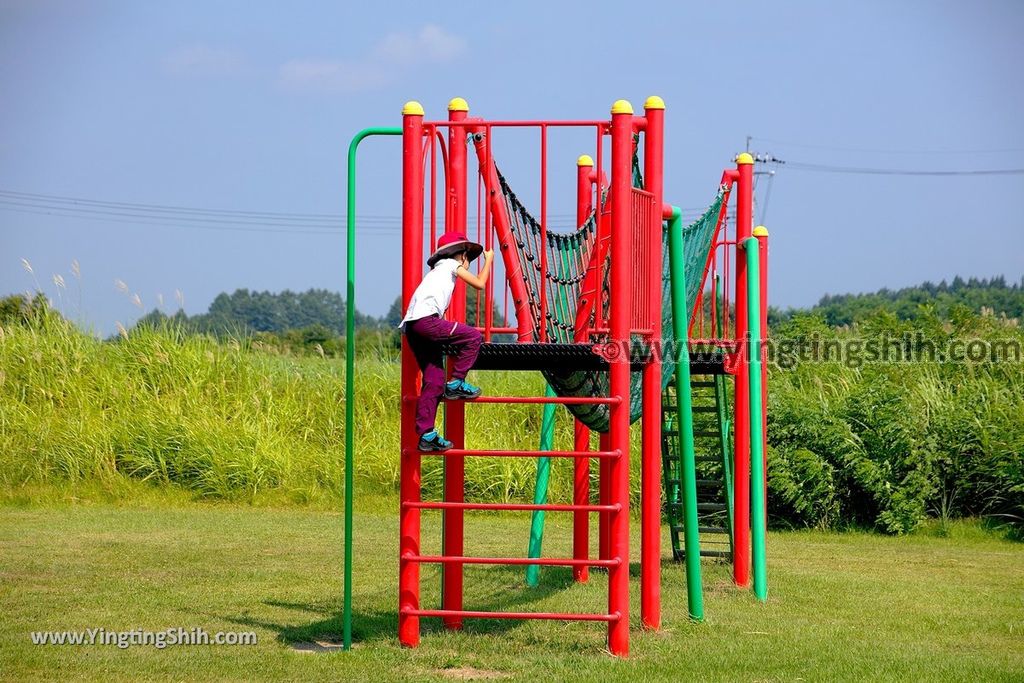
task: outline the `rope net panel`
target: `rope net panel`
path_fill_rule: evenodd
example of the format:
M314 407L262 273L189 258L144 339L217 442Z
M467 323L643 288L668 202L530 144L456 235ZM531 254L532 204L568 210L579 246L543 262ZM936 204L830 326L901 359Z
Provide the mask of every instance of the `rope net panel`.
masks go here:
M581 312L587 313L587 306L581 307L584 281L588 272L606 249L597 248L598 221L608 208L605 195L600 198L599 206L580 227L568 233L545 230L517 197L503 176L497 173L527 293L534 341L540 341L540 331L543 324L547 341L555 343L572 343L576 341L576 330L582 326L593 328L597 313L596 305L589 306L589 318L580 320ZM692 310L702 288L705 268L727 194L723 186L702 216L683 229L687 310ZM608 394L608 373L591 370L543 371L543 375L559 396L603 396ZM662 350L674 350L672 328L671 297L667 223L663 223L662 304ZM592 430L603 432L608 430L608 405L573 405L566 407ZM631 376L630 406L631 422L641 416L641 379L639 371ZM607 311L609 292L610 254L601 266L602 280L600 302L601 309ZM663 355L663 388L671 381L676 364L671 352ZM642 189L642 180L637 159L634 155L633 170L633 186ZM541 250L547 251L547 269L542 268ZM584 342L601 343L606 337L591 337ZM546 288L546 307L541 305L541 288ZM634 343L641 347L644 341L638 337ZM545 320L541 321L543 307Z

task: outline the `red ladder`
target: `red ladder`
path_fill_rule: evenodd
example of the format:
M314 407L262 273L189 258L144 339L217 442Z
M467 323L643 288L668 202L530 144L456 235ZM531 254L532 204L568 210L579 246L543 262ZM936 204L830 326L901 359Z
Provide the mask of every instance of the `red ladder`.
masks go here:
M628 500L601 504L555 504L487 503L456 501L420 501L418 486L415 492L409 487L403 487L401 503L402 532L400 558L400 636L403 644L413 646L419 639L419 617L441 617L448 628L459 629L464 618L515 619L535 619L616 623L628 612L628 595L618 595L611 589L614 572L628 572L628 558L618 555L594 558L583 557L565 558L483 557L445 554L444 548L440 555L424 555L419 552L419 510L434 510L461 513L465 511L534 511L582 513L628 514ZM462 609L462 566L467 564L486 565L529 565L581 567L602 567L609 571L608 609L606 613L481 611ZM611 467L628 465L619 450L573 450L551 451L453 448L443 452L421 452L415 449L403 451L403 475L413 475L418 484L422 457L462 458L467 457L528 457L595 458L609 461ZM446 579L443 609L422 609L419 603L419 566L423 564L438 564L459 575L457 581ZM482 397L466 403L497 404L591 404L618 405L622 401L617 397ZM414 402L416 398L407 396L406 401ZM458 588L458 593L451 593L452 587Z

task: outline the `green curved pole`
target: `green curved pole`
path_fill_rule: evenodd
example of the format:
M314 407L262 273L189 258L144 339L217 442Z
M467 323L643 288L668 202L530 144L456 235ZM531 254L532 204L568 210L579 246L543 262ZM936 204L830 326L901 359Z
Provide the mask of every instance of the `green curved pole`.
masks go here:
M544 451L550 451L553 447L553 439L556 417L557 404L544 404L543 410L539 450ZM545 515L544 510L535 510L532 514L528 553L529 558L539 558L541 554ZM537 476L535 488L534 503L540 505L546 504L550 475L551 457L539 457L537 464ZM526 582L528 586L535 587L539 585L540 566L535 564L527 565L526 576ZM546 383L544 396L551 397L557 396L554 390Z
M676 421L680 431L683 506L684 510L684 542L689 616L696 621L702 621L704 617L696 495L696 480L690 363L688 343L688 314L686 302L686 281L681 212L679 207L673 206L669 227L669 247L673 332L676 348L676 363L675 380L678 399Z
M762 431L761 332L759 324L751 324L749 334L748 369L749 375L750 429L751 522L752 544L753 588L756 600L767 601L766 538L766 519L765 515L763 435ZM743 241L746 259L748 320L755 322L760 320L760 286L759 267L760 263L759 240L754 236Z
M343 497L344 515L343 643L343 650L351 649L352 633L352 559L354 480L354 370L355 342L354 336L355 320L355 245L356 167L356 155L359 142L370 136L385 135L394 136L403 134L401 127L371 127L360 131L352 140L349 146L347 167L346 264L347 287L346 292L346 355L345 378L345 464Z

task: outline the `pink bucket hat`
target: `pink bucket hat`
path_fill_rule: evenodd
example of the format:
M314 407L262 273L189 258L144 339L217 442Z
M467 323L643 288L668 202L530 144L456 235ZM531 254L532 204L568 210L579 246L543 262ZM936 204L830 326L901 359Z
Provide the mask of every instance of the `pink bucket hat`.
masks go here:
M465 251L470 261L475 259L482 253L483 249L482 245L471 241L462 232L447 232L438 239L436 251L427 259L428 266L432 268L440 259L445 258L460 252Z

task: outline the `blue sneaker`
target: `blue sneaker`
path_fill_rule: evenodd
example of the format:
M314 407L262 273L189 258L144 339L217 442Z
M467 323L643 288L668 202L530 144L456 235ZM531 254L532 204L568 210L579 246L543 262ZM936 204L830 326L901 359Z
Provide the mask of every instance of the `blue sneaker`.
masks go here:
M444 398L448 400L469 400L474 399L480 396L482 392L480 388L469 383L464 380L453 380L445 385Z
M421 435L418 445L418 450L422 452L442 452L448 450L453 446L452 442L447 440L443 437L434 429Z

